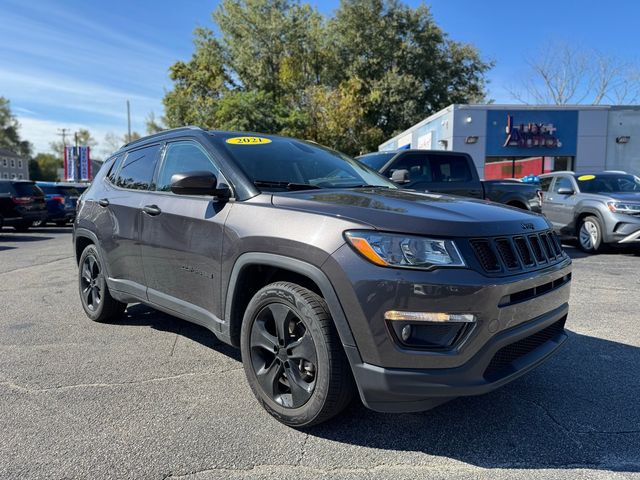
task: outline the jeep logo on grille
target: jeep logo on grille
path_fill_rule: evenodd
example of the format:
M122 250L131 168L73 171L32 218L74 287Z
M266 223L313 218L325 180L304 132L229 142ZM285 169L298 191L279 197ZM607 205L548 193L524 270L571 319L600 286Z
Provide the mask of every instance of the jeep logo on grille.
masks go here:
M521 225L524 230L534 230L535 228L534 224L532 223L522 223Z

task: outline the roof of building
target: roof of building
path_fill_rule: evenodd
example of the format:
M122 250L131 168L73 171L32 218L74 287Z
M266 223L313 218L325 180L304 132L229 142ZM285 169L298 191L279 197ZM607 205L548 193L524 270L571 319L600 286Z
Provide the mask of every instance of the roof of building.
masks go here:
M0 156L3 157L7 157L22 158L21 156L14 152L8 149L4 148L0 148Z

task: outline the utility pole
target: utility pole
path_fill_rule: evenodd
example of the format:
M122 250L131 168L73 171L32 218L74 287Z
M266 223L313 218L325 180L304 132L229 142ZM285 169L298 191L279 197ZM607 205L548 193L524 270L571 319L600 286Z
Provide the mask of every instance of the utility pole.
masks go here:
M127 143L131 141L131 126L130 107L130 103L128 99L126 100L127 112L127 123L128 127L127 132L128 130L127 139Z
M57 135L62 137L62 148L61 157L64 165L65 150L66 148L66 136L70 129L66 128L58 128L58 132Z

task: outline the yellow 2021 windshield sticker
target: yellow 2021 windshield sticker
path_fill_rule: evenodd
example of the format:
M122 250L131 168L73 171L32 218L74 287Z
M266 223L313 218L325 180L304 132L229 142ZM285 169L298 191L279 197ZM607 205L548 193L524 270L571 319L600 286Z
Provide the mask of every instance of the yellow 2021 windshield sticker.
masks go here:
M232 144L247 145L254 145L267 144L273 142L270 139L262 137L246 136L240 137L234 137L226 139L226 143Z
M579 179L577 180L582 181L586 181L595 179L595 175L583 175L577 178Z

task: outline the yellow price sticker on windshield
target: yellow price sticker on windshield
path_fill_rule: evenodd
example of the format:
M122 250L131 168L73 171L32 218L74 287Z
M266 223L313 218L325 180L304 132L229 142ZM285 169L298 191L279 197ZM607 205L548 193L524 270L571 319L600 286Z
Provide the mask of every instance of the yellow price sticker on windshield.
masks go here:
M595 179L595 175L583 175L577 178L579 179L577 180L582 181L586 181Z
M232 144L245 145L254 145L267 144L273 142L270 139L262 137L243 136L241 137L234 137L226 139L226 143Z

